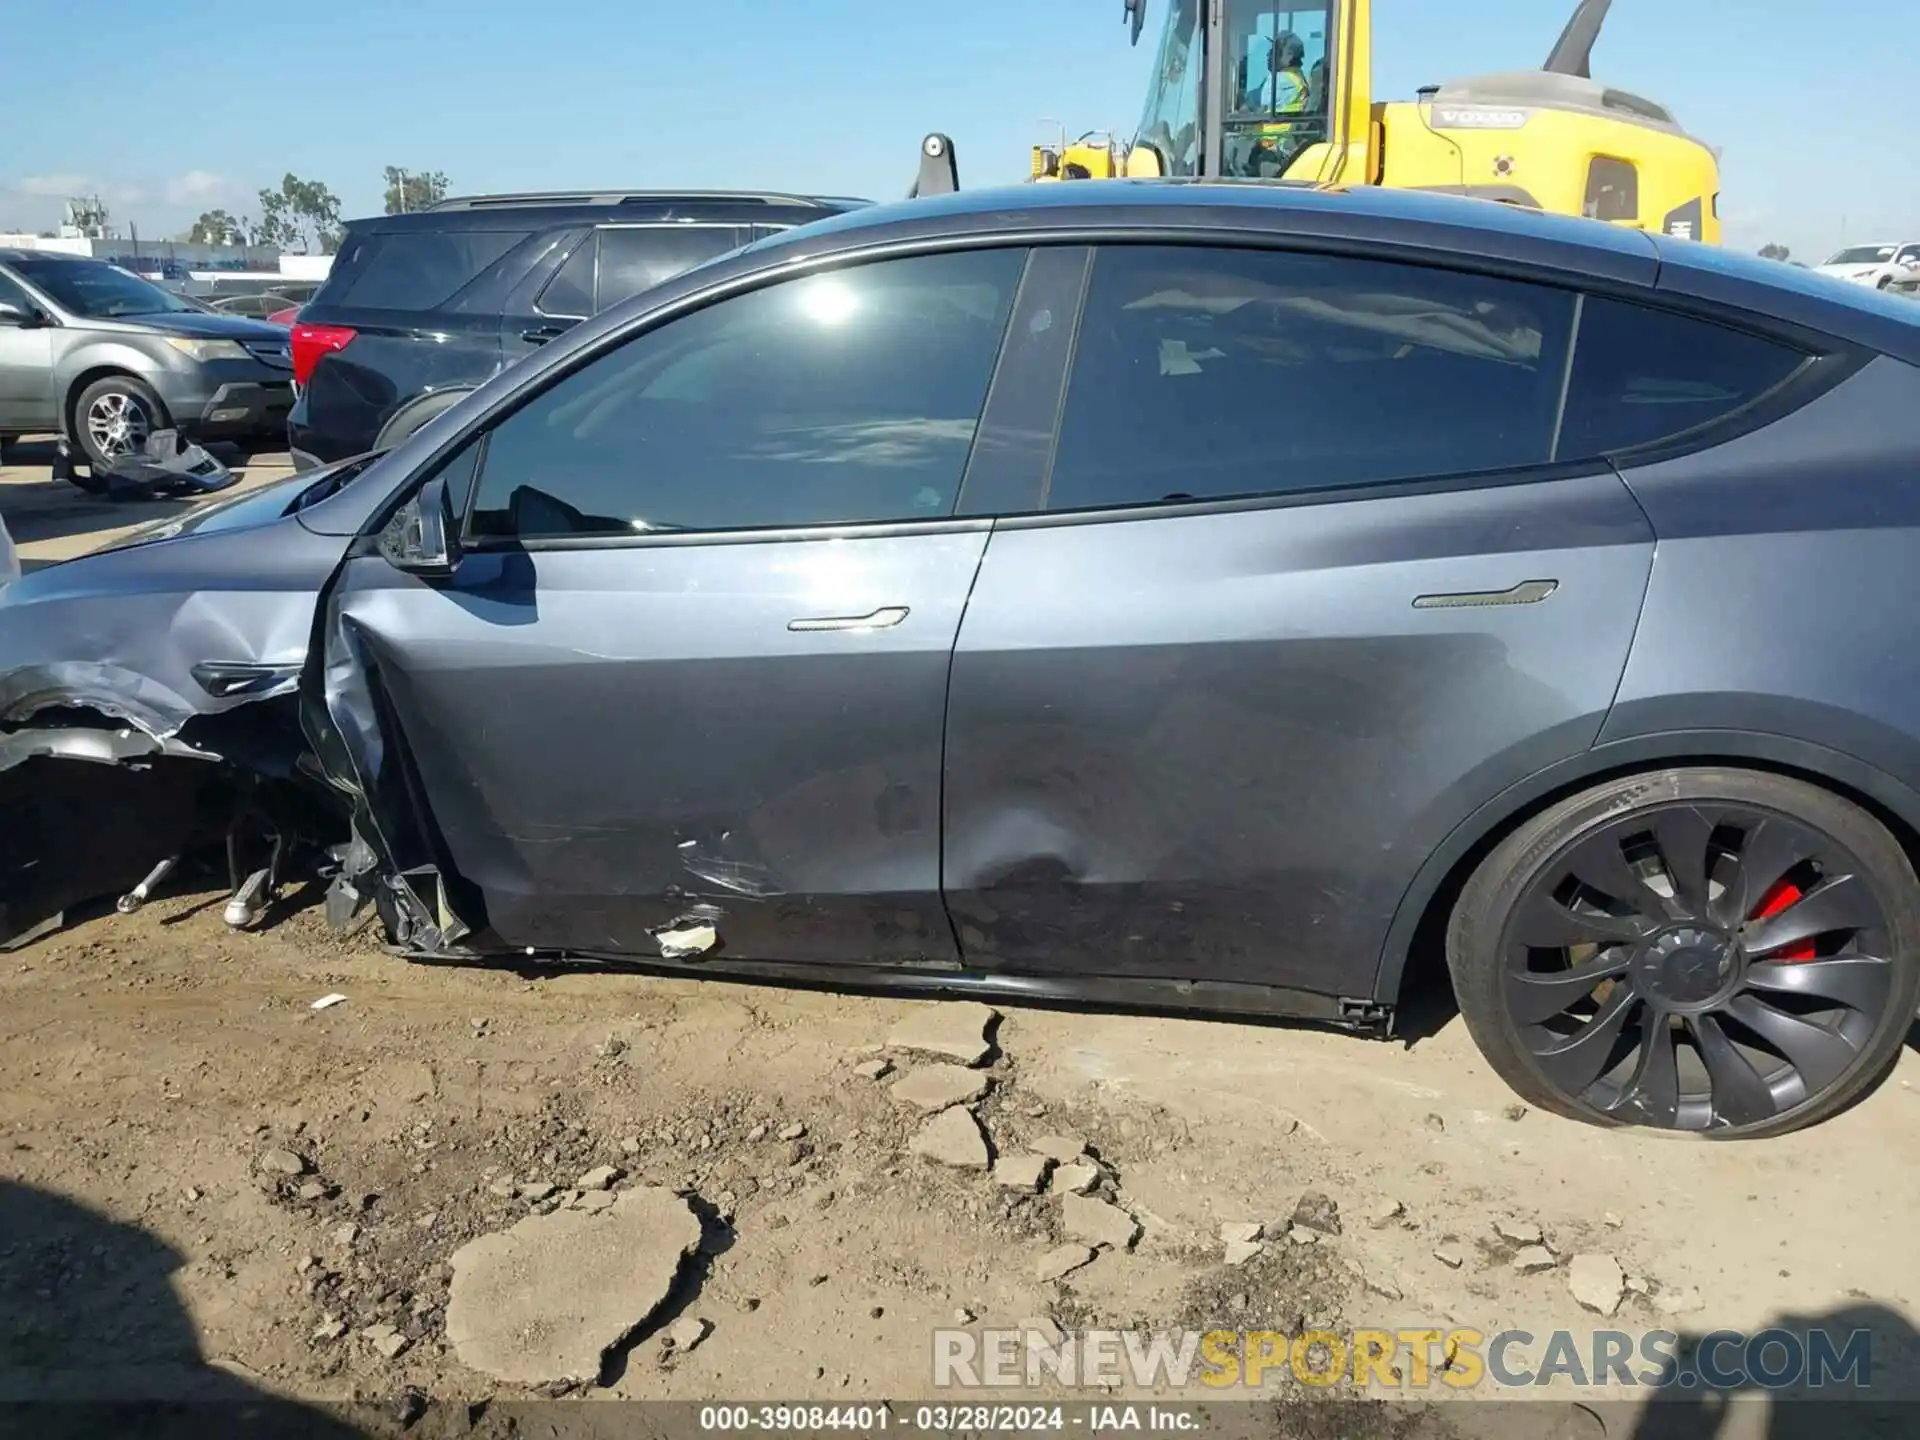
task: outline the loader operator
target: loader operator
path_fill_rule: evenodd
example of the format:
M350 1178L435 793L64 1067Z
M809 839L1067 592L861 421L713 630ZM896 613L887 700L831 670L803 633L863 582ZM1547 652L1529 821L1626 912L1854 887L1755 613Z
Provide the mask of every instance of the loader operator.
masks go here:
M1304 68L1306 47L1292 31L1282 31L1270 42L1267 79L1244 88L1243 109L1264 117L1252 130L1255 139L1238 172L1250 178L1275 178L1282 174L1308 136L1303 132L1297 135L1295 122L1264 118L1306 113L1311 92Z

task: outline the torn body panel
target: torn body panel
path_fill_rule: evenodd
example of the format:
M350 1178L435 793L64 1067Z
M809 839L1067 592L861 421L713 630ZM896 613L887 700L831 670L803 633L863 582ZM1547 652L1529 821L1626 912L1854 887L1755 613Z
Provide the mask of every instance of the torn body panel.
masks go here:
M41 929L73 904L122 892L188 852L226 845L229 867L253 870L262 905L278 883L277 862L305 847L324 847L339 829L316 803L293 706L312 627L314 599L338 563L343 543L281 520L309 481L263 488L137 533L118 547L32 573L0 589L0 918L0 944Z
M659 956L665 933L712 922L715 938L699 952L759 960L953 967L959 959L939 890L941 760L948 659L989 528L982 521L939 530L822 539L468 553L450 578L424 582L372 555L347 561L330 603L320 757L330 777L363 798L362 834L398 871L431 866L477 948ZM901 624L879 629L795 629L792 622L868 615L891 606L907 612Z

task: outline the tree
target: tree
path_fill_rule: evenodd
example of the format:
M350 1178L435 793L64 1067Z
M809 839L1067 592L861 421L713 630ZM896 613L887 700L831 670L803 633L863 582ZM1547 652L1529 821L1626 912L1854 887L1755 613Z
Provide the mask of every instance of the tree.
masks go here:
M393 215L423 209L446 198L449 184L445 172L405 170L391 165L384 168L385 187L384 214Z
M261 217L255 232L255 242L287 249L296 247L307 253L337 250L341 234L339 200L323 182L305 181L288 171L277 189L262 189L259 193Z
M186 237L189 243L220 246L246 244L245 224L222 209L214 209L202 213L193 224Z
M1761 248L1758 255L1762 258L1784 262L1790 260L1790 251L1788 247L1777 243L1768 243Z

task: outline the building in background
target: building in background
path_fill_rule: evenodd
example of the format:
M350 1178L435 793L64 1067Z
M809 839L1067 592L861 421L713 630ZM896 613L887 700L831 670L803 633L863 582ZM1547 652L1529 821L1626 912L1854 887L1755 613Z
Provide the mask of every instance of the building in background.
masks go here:
M332 256L284 255L277 247L217 245L165 240L151 241L129 237L65 234L55 237L0 233L0 247L60 252L102 260L187 293L210 294L232 290L232 282L280 279L314 281L323 280L331 266Z

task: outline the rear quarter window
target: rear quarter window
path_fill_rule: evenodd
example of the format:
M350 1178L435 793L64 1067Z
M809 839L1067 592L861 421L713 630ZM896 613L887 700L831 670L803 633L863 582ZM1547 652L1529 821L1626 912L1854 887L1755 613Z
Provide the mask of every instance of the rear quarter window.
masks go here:
M1703 320L1602 297L1589 297L1583 304L1557 458L1587 459L1665 441L1738 413L1785 382L1807 362L1807 355L1785 344Z
M335 274L317 299L328 305L409 311L429 310L445 304L533 232L527 229L485 230L378 232L351 238L336 262Z

